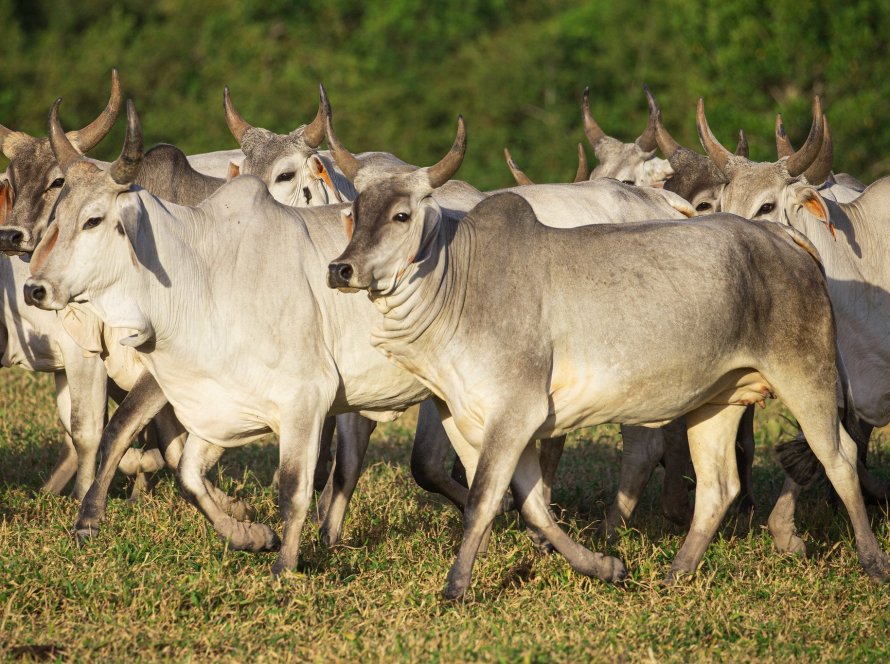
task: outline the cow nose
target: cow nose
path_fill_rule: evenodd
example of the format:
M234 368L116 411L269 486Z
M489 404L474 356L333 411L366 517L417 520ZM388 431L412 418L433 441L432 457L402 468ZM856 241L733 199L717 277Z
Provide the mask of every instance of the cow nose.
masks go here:
M26 303L30 305L35 305L42 302L46 298L47 292L43 285L32 283L26 283L24 287L24 298Z
M24 241L24 233L21 231L8 230L0 234L0 244L5 249L17 249Z
M332 263L329 265L328 280L328 284L330 288L348 287L354 272L352 266L346 263Z

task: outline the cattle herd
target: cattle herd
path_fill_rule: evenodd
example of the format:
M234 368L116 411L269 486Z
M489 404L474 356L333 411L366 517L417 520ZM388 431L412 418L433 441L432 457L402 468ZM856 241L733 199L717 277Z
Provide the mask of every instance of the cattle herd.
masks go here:
M797 151L776 120L777 161L750 162L743 132L734 154L715 140L700 99L696 123L707 156L678 145L665 128L658 104L647 88L649 123L630 145L606 135L592 117L585 90L581 117L599 164L590 174L582 145L575 183L535 185L505 153L519 187L487 193L454 178L468 147L463 117L451 150L436 164L420 169L384 152L351 153L337 138L325 89L314 121L283 136L247 123L225 89L224 116L241 149L190 156L167 144L145 151L134 102L126 103L127 133L120 157L109 165L83 156L107 135L123 106L119 75L113 71L111 100L96 120L76 132L62 129L59 99L50 110L48 139L0 127L0 148L10 163L0 183L0 277L3 289L2 364L53 373L66 445L43 489L60 493L72 477L81 506L73 532L84 545L99 532L115 471L142 473L172 467L184 497L200 510L231 549L277 550L276 575L297 565L301 533L317 488L322 541L336 544L375 424L420 403L411 472L423 488L444 495L463 511L464 535L443 594L463 597L495 516L503 509L518 508L537 547L560 552L577 572L615 583L627 576L622 561L579 545L558 525L549 508L552 483L567 432L606 422L621 423L624 442L619 493L600 528L605 537L630 516L656 464L665 464L664 512L690 528L665 581L694 573L726 512L741 494L740 508L752 507L753 406L778 396L797 420L802 434L781 452L787 478L767 524L779 551L802 553L793 518L800 491L816 472L825 474L849 513L862 566L874 580L890 580L890 562L871 529L863 496L886 501L887 489L864 465L871 428L890 423L890 281L887 224L890 180L865 187L849 175L832 173L833 139L819 97L814 100L811 132ZM206 475L225 451L272 432L280 441L278 486L282 534L252 519L251 507L213 486ZM466 486L445 468L452 448L466 471ZM697 477L693 509L688 505L687 476ZM108 396L120 404L106 424ZM328 473L330 446L336 432L336 454ZM138 435L153 443L131 448Z

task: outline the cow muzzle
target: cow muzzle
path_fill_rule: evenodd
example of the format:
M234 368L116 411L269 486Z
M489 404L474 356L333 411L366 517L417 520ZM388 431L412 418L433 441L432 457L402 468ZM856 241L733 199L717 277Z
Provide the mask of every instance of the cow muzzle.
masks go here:
M45 280L31 277L26 282L23 288L23 293L26 304L47 310L61 310L68 302L59 302L59 298L56 297L55 289Z
M34 249L34 245L31 233L22 228L16 227L8 227L0 229L0 251L12 255L23 253L31 253Z
M335 289L352 288L350 283L354 275L354 270L351 264L345 263L331 263L328 267L327 283L330 288Z

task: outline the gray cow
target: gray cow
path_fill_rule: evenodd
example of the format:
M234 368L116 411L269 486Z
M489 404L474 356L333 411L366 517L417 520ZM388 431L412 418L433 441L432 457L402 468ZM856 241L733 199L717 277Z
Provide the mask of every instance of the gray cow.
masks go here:
M533 440L604 422L659 425L685 414L698 484L694 516L689 534L673 562L669 579L695 571L725 512L740 488L734 460L734 435L746 406L776 394L798 419L851 516L861 561L868 574L883 581L890 576L890 563L870 528L857 478L856 447L837 419L834 325L825 282L811 245L803 237L772 224L754 223L726 215L688 222L588 226L566 230L542 226L522 197L507 194L486 199L457 224L439 219L428 195L452 176L464 157L466 138L462 118L453 148L437 165L380 182L361 192L353 205L354 232L346 251L327 267L330 287L366 291L384 317L371 333L371 343L395 364L412 372L436 395L451 438L473 478L464 515L464 537L444 591L446 598L460 598L467 591L477 550L507 487L511 485L525 519L581 572L609 581L621 581L626 570L619 560L591 552L570 539L552 519L541 493L541 472ZM676 303L665 316L664 301ZM579 326L593 334L577 335Z
M826 125L818 97L807 142L797 151L773 163L755 163L728 153L715 138L708 125L701 99L698 110L698 130L710 157L728 179L720 200L724 210L748 217L782 223L804 233L815 245L824 264L828 288L837 324L838 348L848 375L858 422L850 427L857 435L862 462L872 427L890 424L890 345L887 341L887 321L890 314L890 280L886 259L890 252L886 238L887 208L890 203L890 180L885 178L874 183L851 203L837 203L822 196L806 176L814 155L820 153ZM793 505L800 490L800 486L788 479L768 524L780 549L802 553L804 545L794 532ZM888 493L860 465L860 474L867 492L884 498ZM821 164L818 178L830 173L831 165Z

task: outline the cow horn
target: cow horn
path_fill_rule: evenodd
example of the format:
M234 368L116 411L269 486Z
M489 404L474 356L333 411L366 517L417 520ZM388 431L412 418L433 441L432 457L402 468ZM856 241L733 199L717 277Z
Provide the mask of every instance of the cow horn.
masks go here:
M73 142L79 151L86 152L93 148L106 137L116 121L119 113L122 101L122 94L118 71L115 67L112 71L112 86L109 100L105 108L97 118L74 134Z
M448 153L437 163L427 168L427 173L431 187L435 189L446 183L457 171L460 167L466 152L467 142L465 123L462 115L459 115L456 136L452 146Z
M231 100L229 86L224 86L224 106L226 121L231 132L240 145L242 143L244 135L247 131L254 127L246 122L236 109Z
M585 151L581 142L578 142L578 156L579 162L574 181L575 183L587 181L589 178L589 167Z
M112 164L109 170L109 174L114 182L121 185L128 185L134 182L139 172L143 155L143 140L141 126L133 101L127 100L127 128L126 139L120 156Z
M817 186L822 184L829 178L832 169L833 155L833 146L827 117L823 114L822 118L823 122L823 135L819 153L813 162L804 173L804 176L809 183Z
M354 182L356 176L360 168L360 163L352 153L341 144L333 129L332 122L332 114L328 105L325 120L325 126L328 145L331 153L337 165L350 182Z
M749 155L749 147L748 143L747 138L743 129L739 129L739 136L737 145L734 155L743 157L747 159Z
M786 165L789 175L795 177L803 173L816 159L820 150L823 137L822 105L820 95L815 95L813 103L813 119L810 131L806 140L799 150L788 157Z
M732 154L717 141L710 129L705 116L703 97L698 99L697 112L697 128L700 140L708 155L721 171L725 173L725 168Z
M649 115L647 127L641 135L637 138L635 142L638 147L645 152L652 152L658 147L656 136L657 132L656 127L656 119L660 112L659 108L647 86L644 85L643 88L646 95L649 108Z
M779 159L791 156L795 151L785 129L782 115L779 113L776 115L775 128L776 148L778 157Z
M592 116L589 105L589 85L584 90L582 96L582 112L584 124L584 130L590 144L594 147L608 135L601 129Z
M63 173L67 172L68 168L83 157L71 142L65 133L60 123L58 110L61 103L62 99L58 98L52 106L49 116L49 140L54 155Z
M670 159L681 147L679 143L673 138L664 126L662 122L660 112L656 118L656 138L657 144L666 159Z
M508 148L504 147L504 153L507 164L517 184L521 186L534 184L521 169L517 166L510 153Z
M317 114L314 120L304 128L302 137L307 146L311 148L316 148L321 144L325 137L325 118L329 113L330 108L326 93L324 86L320 83L319 90L320 96Z
M15 132L2 125L0 125L0 150L7 158L11 158L13 156L11 154L7 154L3 149L4 144L6 139Z

